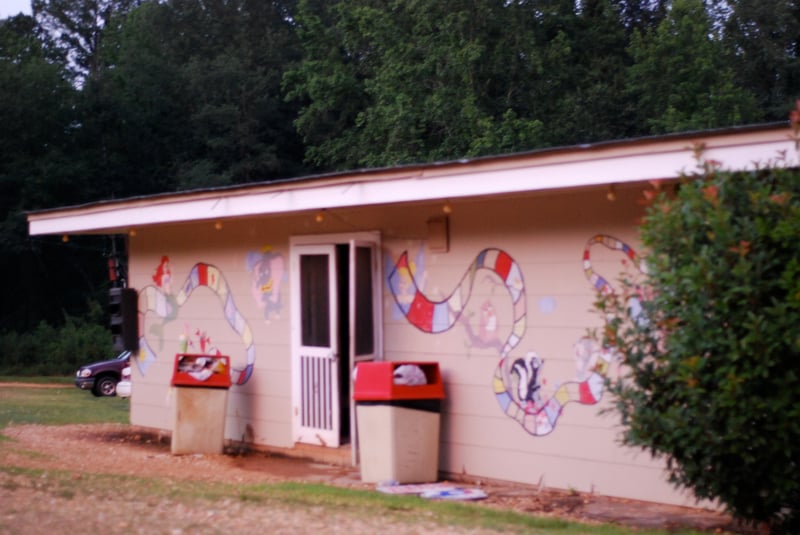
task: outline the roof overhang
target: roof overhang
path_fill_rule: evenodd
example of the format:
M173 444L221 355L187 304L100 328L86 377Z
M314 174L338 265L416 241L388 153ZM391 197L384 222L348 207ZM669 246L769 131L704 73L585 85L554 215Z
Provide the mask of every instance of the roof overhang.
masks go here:
M143 197L28 213L30 235L94 233L122 233L143 226L362 206L501 195L675 178L698 169L697 149L702 146L702 159L718 161L727 170L749 170L783 158L786 165L797 165L795 141L787 124L740 128L586 145L479 159L341 173L293 180Z

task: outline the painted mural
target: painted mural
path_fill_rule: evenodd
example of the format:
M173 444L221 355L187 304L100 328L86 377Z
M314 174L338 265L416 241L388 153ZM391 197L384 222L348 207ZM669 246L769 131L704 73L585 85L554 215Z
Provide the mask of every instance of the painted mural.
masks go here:
M176 293L173 288L173 278L168 256L163 256L153 275L153 284L141 289L139 293L139 355L136 361L141 373L146 374L148 366L156 359L164 344L163 330L166 325L176 319L180 308L184 306L194 291L202 286L211 290L218 298L228 324L241 338L244 348L244 366L231 366L231 381L237 385L243 385L249 380L253 372L255 360L255 348L252 332L248 323L236 306L230 287L221 270L211 264L201 262L194 265ZM216 355L220 352L215 348L206 332L185 324L183 333L180 338L180 347L175 353L185 353L191 348L205 354ZM145 320L148 314L153 314L161 321L154 323L147 334L144 330ZM159 350L154 350L147 339L153 339Z
M427 277L425 266L425 257L424 242L420 241L414 259L408 259L407 251L403 253L407 258L406 262L401 266L394 265L391 253L387 252L386 260L384 263L387 280L390 276L394 277L393 293L395 302L392 313L394 319L400 319L405 316L404 310L413 300L417 291L424 291Z
M523 357L513 355L525 335L527 320L527 301L524 277L519 264L505 251L493 247L479 252L449 296L439 301L430 300L417 283L406 252L402 253L387 278L389 288L405 318L416 328L430 334L442 333L458 325L463 327L471 344L476 347L498 349L499 359L493 378L493 392L503 412L517 422L532 436L545 436L552 432L568 403L591 405L599 402L603 393L606 376L616 356L612 348L604 348L588 337L582 337L573 346L576 369L575 378L555 384L548 396L543 395L545 361L535 351L527 351ZM503 340L500 336L493 302L487 298L479 307L477 326L473 325L465 312L478 274L486 271L495 275L512 305L513 315L511 331ZM598 292L609 293L614 291L610 284L591 267L591 248L597 245L619 252L639 270L643 270L643 264L633 249L623 242L611 236L599 234L587 240L583 253L583 270L591 286ZM552 298L542 298L539 303L540 310L546 313L552 312L556 305Z
M251 291L253 298L257 305L263 312L265 322L269 323L271 319L279 317L282 308L281 285L285 277L285 264L284 259L280 254L273 252L271 246L264 246L261 250L248 252L246 258L246 270L251 273Z

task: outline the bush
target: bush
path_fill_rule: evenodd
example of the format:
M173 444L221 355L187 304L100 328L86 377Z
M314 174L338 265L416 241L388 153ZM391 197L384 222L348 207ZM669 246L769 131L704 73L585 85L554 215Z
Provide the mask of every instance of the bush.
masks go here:
M92 303L86 318L66 317L64 326L55 327L43 322L38 325L34 331L26 333L20 333L9 331L0 334L0 375L51 376L73 374L78 367L89 362L110 358L113 354L111 336L104 311L98 303Z
M623 425L623 441L665 459L671 483L691 491L700 499L719 500L735 517L752 522L768 522L774 532L798 532L800 521L800 402L800 171L771 165L755 172L722 172L709 163L697 175L685 177L672 193L658 192L640 228L641 240L647 251L647 273L641 276L623 275L621 293L598 298L598 310L606 317L605 343L617 346L624 363L622 375L610 384Z

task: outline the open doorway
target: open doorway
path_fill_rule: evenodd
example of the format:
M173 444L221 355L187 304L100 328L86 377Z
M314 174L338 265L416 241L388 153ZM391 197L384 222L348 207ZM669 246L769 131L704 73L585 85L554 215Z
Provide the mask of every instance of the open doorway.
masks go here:
M295 441L331 447L349 443L355 444L354 405L351 398L353 370L357 362L381 359L380 279L379 244L377 233L360 233L353 235L327 235L292 239L290 246L292 321L292 369L293 433Z

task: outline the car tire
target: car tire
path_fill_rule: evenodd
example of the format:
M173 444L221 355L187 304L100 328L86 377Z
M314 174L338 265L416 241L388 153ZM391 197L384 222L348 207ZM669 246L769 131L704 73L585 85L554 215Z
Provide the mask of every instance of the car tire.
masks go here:
M114 377L108 376L101 376L96 381L93 390L93 394L97 397L108 397L116 395L116 389L117 381Z

